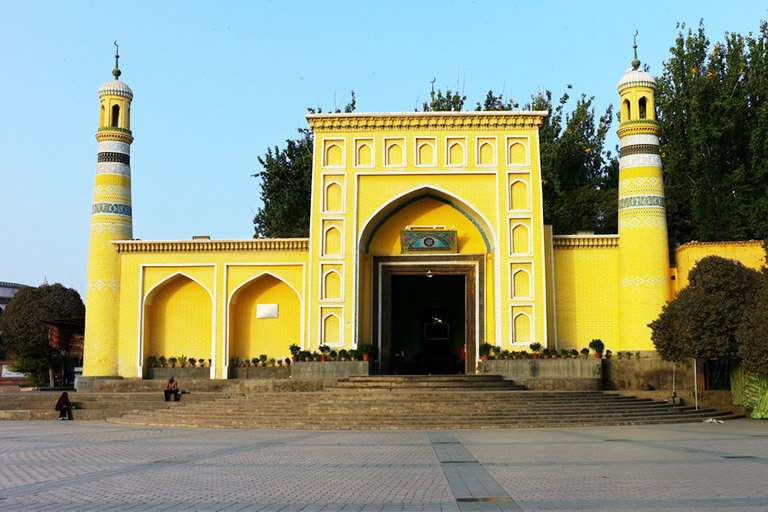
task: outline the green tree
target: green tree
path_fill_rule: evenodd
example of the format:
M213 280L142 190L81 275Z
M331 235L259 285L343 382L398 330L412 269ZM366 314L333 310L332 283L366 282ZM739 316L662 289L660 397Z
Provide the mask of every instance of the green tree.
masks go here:
M658 118L661 125L661 146L665 180L670 241L673 245L696 239L701 241L759 239L768 238L768 26L764 20L757 35L726 34L723 41L711 45L702 22L696 31L681 25L669 59L664 64L657 91Z
M768 279L764 275L760 289L757 293L754 301L746 307L736 332L736 338L738 345L738 355L744 368L749 371L757 373L768 372Z
M309 233L309 221L311 205L312 157L313 143L313 135L310 129L303 128L298 130L300 137L294 140L286 140L286 147L282 149L276 146L268 149L265 155L257 158L264 170L251 176L261 180L261 198L263 205L253 219L255 233L254 237L280 238L308 237ZM356 107L356 96L352 90L350 102L342 109L346 113L352 113ZM322 109L307 108L310 113L321 113ZM341 109L336 108L335 112L340 113Z
M689 285L678 293L676 297L665 306L660 316L649 325L652 330L652 340L663 359L682 363L690 358L706 358L735 357L739 352L737 332L745 312L754 301L766 276L759 272L747 268L739 262L714 256L709 256L699 261L689 274Z
M60 366L57 360L61 355L48 345L47 326L44 321L61 318L84 317L85 307L77 291L58 284L49 285L45 284L38 287L26 287L19 290L8 305L0 320L0 329L3 333L3 340L5 348L11 356L24 366L21 370L35 372L38 381L45 381L51 368Z
M545 110L551 112L540 127L539 132L545 223L552 224L554 234L569 234L581 230L593 231L597 233L616 233L618 228L617 212L618 204L618 160L605 147L605 139L612 122L612 105L608 107L601 117L597 117L593 105L594 98L581 94L572 112L565 112L570 96L567 91L561 97L553 106L551 90L534 96L526 106L525 110Z

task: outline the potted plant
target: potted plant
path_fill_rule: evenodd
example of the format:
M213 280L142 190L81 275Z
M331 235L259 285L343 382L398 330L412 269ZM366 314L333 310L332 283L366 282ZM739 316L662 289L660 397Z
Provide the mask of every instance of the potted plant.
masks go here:
M166 360L165 356L159 356L158 359L158 363L160 366L161 367L166 367L166 366L168 363L167 358Z
M528 358L528 354L527 351L523 350L519 352L521 360L522 359L526 359Z
M602 354L604 349L604 344L601 339L594 339L589 343L589 347L595 352L595 358L602 358Z
M328 357L329 355L331 361L336 361L338 356L338 354L335 350L331 350L328 354Z
M205 362L206 364L206 360L204 358L200 358L199 360L198 358L199 367L206 367Z
M510 351L508 350L502 350L501 354L500 354L502 359L504 360L508 360L510 357Z
M640 352L636 352L634 355L635 359L640 359Z
M547 348L546 348L542 351L541 355L543 359L549 359L551 355L551 351Z
M340 349L338 352L338 356L341 361L345 361L349 356L348 351L345 349Z
M267 366L266 365L266 363L268 359L268 356L265 354L261 354L258 359L261 367Z
M353 361L357 361L359 356L358 351L359 350L354 349L350 349L348 352L348 358Z
M486 360L488 359L490 354L493 347L494 346L488 343L482 343L479 347L479 354L482 360Z
M176 367L176 366L178 359L175 357L172 357L168 358L168 364L172 367Z
M532 358L534 359L538 359L539 357L539 351L540 353L542 347L541 343L538 342L534 342L529 345L529 347L532 351Z
M189 366L191 367L195 367L197 362L198 361L194 358L188 358Z
M570 357L575 359L576 358L579 356L579 353L576 348L572 348L569 353Z
M155 356L148 356L147 359L147 366L152 367L156 367L158 364L158 358Z
M284 360L285 366L290 366L291 364L291 358L285 358Z
M362 356L364 361L369 361L371 358L373 350L373 345L368 343L363 343L358 346L357 352Z
M587 358L589 354L589 349L585 347L586 348L581 349L580 353L581 353L582 358Z
M253 357L249 362L249 366L254 365L252 366L257 366L259 362L259 358L257 357Z
M611 359L612 357L612 351L609 349L605 351L605 358L607 359Z
M301 351L301 347L300 346L295 344L291 344L289 348L289 350L291 354L291 359L295 362L298 358L298 356Z

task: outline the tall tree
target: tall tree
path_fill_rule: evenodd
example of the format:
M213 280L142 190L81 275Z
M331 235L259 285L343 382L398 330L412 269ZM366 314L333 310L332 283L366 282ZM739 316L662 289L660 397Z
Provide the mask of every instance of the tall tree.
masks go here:
M255 233L253 237L266 237L270 238L285 237L307 237L309 233L309 222L311 201L313 135L311 129L301 128L299 132L299 138L294 140L286 140L286 147L282 149L276 146L268 149L265 155L257 158L264 170L251 176L261 180L261 198L263 205L253 219ZM352 113L356 107L356 96L352 90L350 102L342 108L345 113ZM322 113L322 108L307 108L309 113ZM335 112L340 113L342 109L337 108Z
M765 279L764 275L735 261L714 256L709 256L699 261L689 274L689 285L665 306L659 318L651 322L652 338L657 350L664 359L682 363L689 358L704 358L735 357L739 352L739 342L737 332L745 312L753 305Z
M21 371L39 371L38 380L45 381L49 370L59 354L48 345L47 328L45 321L50 320L85 316L85 307L77 291L58 284L49 285L45 284L38 287L26 287L19 290L8 305L0 320L0 329L3 333L3 342L6 350L14 358L23 362L28 366Z
M696 239L703 241L757 239L768 238L768 26L764 20L757 35L725 34L724 40L711 45L702 23L695 31L682 25L658 83L657 99L665 180L670 241L674 244Z

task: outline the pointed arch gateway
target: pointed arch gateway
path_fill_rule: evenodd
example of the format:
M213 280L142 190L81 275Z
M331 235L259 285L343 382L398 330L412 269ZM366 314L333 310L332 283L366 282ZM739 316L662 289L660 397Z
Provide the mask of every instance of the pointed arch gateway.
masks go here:
M378 210L364 223L358 239L360 259L358 282L362 283L358 297L358 309L366 319L358 323L358 339L370 339L379 349L382 373L391 373L398 369L407 373L474 373L479 341L485 337L485 288L493 285L486 282L486 262L496 246L496 237L486 218L467 201L445 190L431 186L424 186L400 194ZM457 253L401 254L398 234L408 226L438 225L457 231ZM392 367L393 355L401 350L405 352L406 363L403 368ZM461 346L465 346L466 359L461 358Z

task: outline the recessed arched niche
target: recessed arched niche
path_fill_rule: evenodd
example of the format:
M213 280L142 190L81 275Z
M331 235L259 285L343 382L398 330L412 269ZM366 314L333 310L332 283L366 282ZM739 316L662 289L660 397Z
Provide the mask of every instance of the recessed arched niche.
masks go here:
M530 208L529 201L528 186L527 182L522 179L513 179L509 188L509 197L510 201L509 208L511 210L529 210Z
M510 237L511 241L511 254L529 254L530 250L529 230L526 224L519 223L512 226Z
M529 163L527 146L520 140L515 139L511 139L508 145L507 156L509 165L526 165Z
M325 185L324 202L324 212L339 212L343 211L343 192L341 184L336 181L331 181Z
M333 346L340 346L342 341L341 336L341 322L339 317L334 313L328 313L323 316L322 321L321 342L326 345Z
M523 344L527 345L532 342L531 327L531 318L525 313L517 313L513 319L513 342L517 344Z
M512 282L513 280L513 298L531 298L531 277L528 271L524 269L519 269L514 272Z

